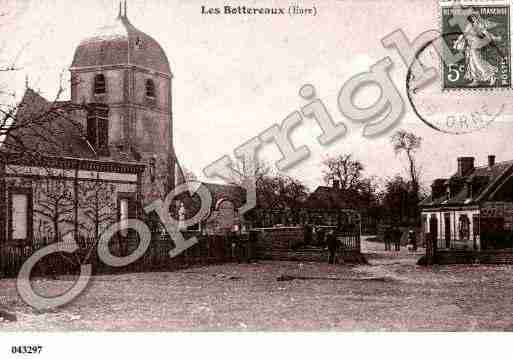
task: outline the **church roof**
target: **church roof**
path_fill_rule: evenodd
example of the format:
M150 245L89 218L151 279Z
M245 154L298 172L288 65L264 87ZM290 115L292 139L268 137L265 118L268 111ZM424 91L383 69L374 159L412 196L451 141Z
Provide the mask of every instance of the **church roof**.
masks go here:
M36 161L42 157L74 158L88 160L98 160L98 155L87 140L85 134L85 130L80 121L75 115L75 110L82 109L68 101L49 101L33 90L27 88L22 100L17 107L17 112L13 115L14 120L4 141L0 143L1 152L8 154L24 154L26 158L31 158ZM103 158L104 163L114 161L118 163L131 164L137 162L132 153L126 153L120 150L115 146L109 146L109 158Z
M46 155L50 156L88 158L93 159L96 155L86 140L82 126L73 119L71 112L71 104L67 102L50 102L28 87L15 115L15 121L3 145L3 151L13 153L23 152L27 155Z
M71 69L75 69L87 67L91 67L115 65L133 65L138 66L166 74L171 75L171 71L167 57L164 51L157 41L131 24L126 15L126 10L123 16L120 9L120 13L113 23L99 28L94 35L81 41L75 51Z

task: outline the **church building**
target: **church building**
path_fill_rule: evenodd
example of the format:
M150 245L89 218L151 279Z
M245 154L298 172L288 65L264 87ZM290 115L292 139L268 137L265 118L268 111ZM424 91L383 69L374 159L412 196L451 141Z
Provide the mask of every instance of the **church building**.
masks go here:
M163 197L175 186L175 157L173 147L172 73L166 54L156 40L136 28L127 18L126 3L112 23L99 29L94 35L81 41L75 51L70 68L71 78L71 98L67 101L46 99L28 87L13 117L13 124L0 148L0 238L1 242L46 241L60 240L68 235L74 238L98 236L106 227L122 218L141 216L144 205Z

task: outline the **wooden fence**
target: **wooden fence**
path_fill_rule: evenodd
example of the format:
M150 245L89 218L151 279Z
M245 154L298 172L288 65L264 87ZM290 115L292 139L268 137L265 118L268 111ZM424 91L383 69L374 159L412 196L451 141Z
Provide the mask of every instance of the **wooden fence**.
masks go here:
M201 235L195 232L185 232L183 236L187 239L196 236L199 242L177 256L172 257L168 254L174 247L173 241L168 236L153 235L148 248L140 258L127 266L119 267L113 267L106 264L98 257L97 242L93 239L84 239L77 241L79 249L71 253L67 253L63 251L53 253L41 259L33 269L32 276L42 276L68 274L79 274L81 264L92 264L93 274L106 274L128 272L137 272L180 269L195 265L203 265L247 260L250 254L247 248L247 237L241 236ZM0 276L16 276L25 261L37 251L55 242L47 238L40 238L28 243L5 243L0 246ZM112 239L109 245L109 251L113 256L124 257L135 251L139 244L139 239L118 237ZM59 241L59 248L65 249L69 244Z

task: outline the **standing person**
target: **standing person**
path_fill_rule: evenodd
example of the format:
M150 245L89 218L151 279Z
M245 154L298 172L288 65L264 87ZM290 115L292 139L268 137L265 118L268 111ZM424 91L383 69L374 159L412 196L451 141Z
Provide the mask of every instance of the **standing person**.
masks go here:
M336 252L338 247L338 243L334 230L330 230L327 235L327 243L329 254L329 264L335 264L336 256Z
M304 226L304 241L306 245L310 245L312 243L313 235L313 227L307 222Z
M409 243L411 246L413 252L416 252L417 250L417 243L415 233L413 230L410 230L408 235L408 239Z
M384 239L385 251L390 251L391 249L391 232L390 228L387 227L384 232Z
M398 227L395 227L393 237L394 237L395 251L400 251L400 247L401 237L402 233Z

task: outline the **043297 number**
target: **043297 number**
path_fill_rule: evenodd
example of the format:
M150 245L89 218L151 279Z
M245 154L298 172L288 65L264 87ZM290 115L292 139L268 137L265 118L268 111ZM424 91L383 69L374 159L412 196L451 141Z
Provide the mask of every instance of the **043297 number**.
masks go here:
M12 346L11 349L11 353L14 354L39 354L42 352L43 346L39 345L29 345L27 346Z

